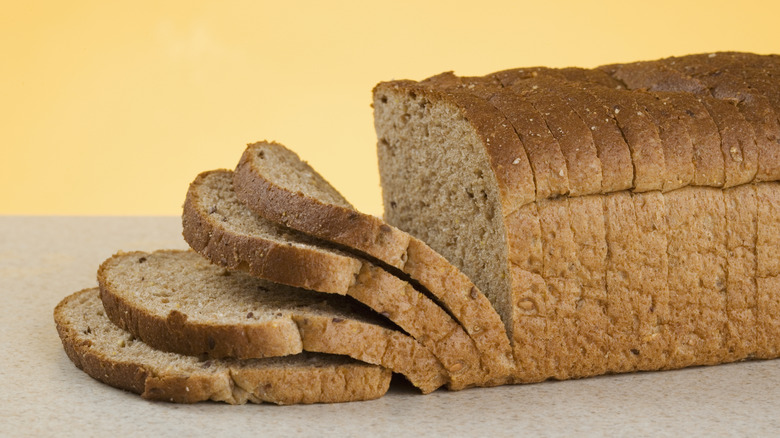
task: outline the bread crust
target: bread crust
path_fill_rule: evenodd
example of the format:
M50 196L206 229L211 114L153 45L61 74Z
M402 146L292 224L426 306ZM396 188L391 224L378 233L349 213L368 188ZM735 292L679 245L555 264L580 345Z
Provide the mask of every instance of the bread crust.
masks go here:
M564 82L555 78L540 76L534 78L515 81L507 88L518 94L534 105L544 119L551 133L555 137L566 162L569 185L569 195L576 196L598 193L602 192L602 171L591 132L571 106L565 93L560 92Z
M769 98L775 86L763 87L759 85L761 81L743 61L754 59L756 64L772 65L767 58L750 54L713 53L633 63L613 67L614 75L622 75L629 88L634 88L642 85L651 89L689 92L697 95L716 98L703 100L714 118L727 117L717 125L721 132L724 161L727 173L732 174L731 181L726 182L728 187L752 181L770 181L780 179L780 150L776 141L780 136L777 108L771 105ZM732 102L742 116L732 114L723 100ZM760 157L755 165L750 159L753 153ZM739 141L734 139L734 130L739 131ZM748 125L742 125L738 118L744 118ZM743 152L743 145L749 149Z
M99 312L98 289L86 289L66 297L54 310L55 323L67 355L76 366L90 376L111 386L139 394L145 399L185 403L193 403L207 400L222 401L233 404L252 402L267 402L279 404L346 402L379 398L388 390L392 372L381 367L342 360L330 361L324 358L322 366L307 366L305 360L297 364L291 359L288 366L269 366L254 362L206 362L196 374L176 367L177 355L168 355L172 360L169 367L162 370L149 362L154 351L147 347L140 348L141 353L129 358L115 359L112 354L91 341L89 336L99 336L96 329L93 334L88 325L85 332L78 330L79 321L70 318L68 313L76 303L92 297L95 302L89 311ZM109 330L110 322L106 319L102 325Z
M601 166L602 177L601 186L601 193L631 189L633 180L633 169L630 150L614 119L601 102L592 94L581 88L578 83L569 81L561 83L562 91L568 96L568 101L571 106L578 114L591 132Z
M780 94L769 79L774 70L780 71L776 57L732 52L721 52L633 63L606 65L593 69L536 67L506 70L477 78L459 78L451 73L434 76L421 82L397 81L379 84L375 91L385 87L401 87L408 90L421 85L446 90L460 83L459 91L485 97L484 90L469 90L464 86L496 84L511 88L542 82L559 84L549 92L562 94L576 90L576 96L569 95L569 102L583 121L588 121L586 110L580 111L579 103L588 93L607 107L631 150L633 181L627 188L615 169L627 170L620 142L608 152L600 150L605 144L601 137L595 143L601 168L602 188L594 193L608 193L628 188L640 192L652 190L667 191L691 185L730 187L755 181L771 181L780 179L780 105ZM505 218L518 207L517 199L507 199L506 195L512 176L497 174ZM557 196L557 191L548 189L548 182L536 170L545 168L537 164L533 171L538 184L536 200ZM588 151L588 159L574 159L573 153L578 147L567 147L567 176L572 164L594 163L589 146L577 152ZM686 129L690 138L694 163L693 179L687 160L689 146L684 134ZM573 176L576 185L585 184L594 175ZM503 152L487 150L492 164ZM665 104L678 115L676 123L663 108ZM569 196L585 195L591 191L570 190ZM644 114L647 110L664 115L656 118ZM680 114L691 112L693 120L685 120ZM590 144L579 140L571 144ZM502 107L505 116L511 112ZM533 164L532 153L527 155ZM573 122L562 126L575 126Z
M725 327L726 333L725 347L730 361L752 356L758 350L757 341L758 324L756 303L757 293L756 271L757 217L758 209L756 191L754 185L744 185L724 191L726 213L727 239L726 248L730 255L727 260L727 308L728 316Z
M276 143L261 142L248 145L235 170L233 178L233 186L238 198L256 214L274 222L323 239L335 242L348 247L355 248L376 258L391 266L401 269L406 261L406 252L411 236L374 216L364 214L352 209L324 202L312 196L308 196L301 192L294 192L283 187L266 178L257 162L257 155L268 149L274 149L277 154L282 146Z
M100 295L105 311L113 323L119 327L132 333L154 348L191 356L205 355L214 358L234 357L239 359L275 357L299 353L303 351L297 325L288 314L265 321L259 321L251 324L235 325L208 324L189 321L186 314L173 310L164 317L152 314L131 301L132 297L124 292L121 285L115 283L111 275L116 270L121 269L120 262L129 259L145 259L151 257L148 252L119 252L103 262L98 269L97 278L100 288ZM182 253L175 250L160 250L155 255L165 254L174 255Z
M639 92L635 93L637 103L650 117L652 121L658 128L658 133L663 149L666 172L662 188L665 192L690 185L693 179L694 170L693 159L693 147L686 126L680 123L676 108L668 101L663 101L650 94Z

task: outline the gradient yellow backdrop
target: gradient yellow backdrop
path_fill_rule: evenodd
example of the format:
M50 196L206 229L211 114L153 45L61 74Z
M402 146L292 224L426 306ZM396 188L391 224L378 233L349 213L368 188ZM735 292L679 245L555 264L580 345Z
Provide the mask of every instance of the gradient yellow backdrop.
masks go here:
M377 81L402 78L420 79L448 69L463 74L482 74L501 69L530 65L583 66L716 50L738 50L780 54L780 2L772 1L469 1L315 2L73 1L5 2L0 20L0 214L179 214L188 183L202 170L234 166L247 142L268 138L286 144L310 162L362 211L382 214L370 101L370 91Z

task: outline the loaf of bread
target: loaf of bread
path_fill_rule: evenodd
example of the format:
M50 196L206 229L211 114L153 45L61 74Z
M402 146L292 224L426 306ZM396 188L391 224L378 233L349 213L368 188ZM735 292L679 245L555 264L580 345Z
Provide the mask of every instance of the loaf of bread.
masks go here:
M235 171L204 171L189 187L182 218L185 239L195 251L121 252L105 261L98 270L99 291L85 290L67 297L55 310L55 320L67 354L76 365L98 380L157 400L296 403L334 402L377 398L387 390L391 371L401 373L426 394L445 384L451 389L580 377L640 370L659 370L780 356L780 57L724 52L584 69L539 67L507 70L480 77L460 77L448 72L419 81L381 82L374 90L374 113L386 221L359 212L305 162L279 144L264 142L249 145Z
M66 297L54 310L54 319L66 353L75 365L92 377L112 386L141 394L145 399L188 403L209 400L226 402L232 404L271 402L278 404L327 403L375 399L382 396L389 387L392 372L379 366L362 363L343 356L305 353L277 358L246 360L206 360L155 350L110 322L104 311L96 289L87 289Z
M503 320L513 346L516 382L562 379L636 370L658 370L780 355L780 180L779 58L749 54L719 53L589 69L519 68L479 77L460 77L447 73L421 81L391 81L374 88L374 112L386 220L429 244L466 273L488 297Z

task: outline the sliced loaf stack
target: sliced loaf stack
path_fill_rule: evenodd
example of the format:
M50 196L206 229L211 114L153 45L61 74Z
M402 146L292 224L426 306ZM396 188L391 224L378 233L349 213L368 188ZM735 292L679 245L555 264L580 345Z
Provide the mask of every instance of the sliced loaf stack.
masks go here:
M65 299L55 311L55 319L69 357L91 376L117 387L141 393L145 398L183 402L214 400L236 403L269 401L280 404L349 401L377 398L387 390L391 372L399 373L426 394L445 384L452 389L505 384L513 366L509 342L497 313L471 281L422 242L371 217L356 212L345 199L294 154L278 144L264 142L248 146L237 174L226 170L204 172L193 181L187 194L182 218L184 238L195 251L120 252L105 261L98 270L100 307L94 290L81 291ZM344 209L351 219L349 223L318 221L358 237L362 232L349 227L359 221L374 221L379 234L357 239L364 243L373 241L379 249L394 239L401 242L403 263L387 255L371 256L349 246L325 242L315 230L307 235L263 218L251 210L265 211L249 195L257 181L282 182L306 177L295 187L280 188L276 194L289 199L266 215L285 207L291 216L328 213L323 208ZM288 179L253 168L254 183L239 181L249 175L244 164L254 158L267 161ZM321 207L296 211L293 197L304 196L297 189L322 191L308 201L325 198Z
M374 91L375 120L386 220L429 244L466 273L486 294L501 316L512 342L516 365L513 381L527 382L639 370L658 370L780 355L780 128L779 57L736 53L717 53L587 69L530 68L504 71L481 77L459 77L447 72L420 82L396 81L379 84Z
M249 145L235 170L204 171L189 187L182 217L184 237L194 251L121 252L105 261L98 271L100 304L95 290L82 291L64 300L54 313L68 356L91 376L149 398L185 402L211 399L234 403L269 401L282 404L361 400L379 397L387 390L391 372L399 373L426 394L445 384L449 389L582 377L607 373L674 368L780 356L780 132L777 58L731 52L587 69L530 68L504 71L481 77L460 77L448 72L419 82L399 81L378 84L373 94L386 221L359 212L302 159L279 144L264 142Z

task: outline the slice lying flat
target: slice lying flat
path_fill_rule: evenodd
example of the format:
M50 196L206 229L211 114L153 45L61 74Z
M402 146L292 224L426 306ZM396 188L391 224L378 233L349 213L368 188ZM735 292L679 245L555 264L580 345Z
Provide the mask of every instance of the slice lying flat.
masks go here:
M407 282L371 263L338 250L327 244L259 217L238 200L232 188L232 171L213 171L203 173L192 183L188 192L183 211L183 235L190 246L214 263L232 270L244 271L253 276L279 283L325 293L347 295L361 302L391 321L426 347L439 359L449 375L449 388L458 389L483 384L487 373L481 368L480 357L474 342L456 321L431 299Z
M461 324L477 346L488 377L483 385L505 383L504 377L509 376L514 365L509 340L500 317L480 290L460 271L422 241L388 224L376 217L358 212L321 176L293 152L278 144L262 142L250 145L246 150L234 174L234 188L239 199L259 216L302 232L341 245L346 249L378 259L382 263L403 272L429 291L442 306Z
M346 355L362 361L382 366L404 375L413 384L426 393L434 390L446 382L444 370L431 352L406 334L396 330L372 312L347 297L322 295L257 279L241 273L232 273L210 263L192 251L157 251L153 253L136 252L120 253L103 262L98 272L101 297L108 319L155 349L214 359L227 358L245 359L283 356L306 351Z
M245 360L213 360L201 361L194 357L168 353L153 349L116 326L106 317L98 295L98 290L94 288L80 291L67 297L55 308L54 317L66 353L76 366L92 377L109 385L140 394L147 399L186 403L208 400L221 401L233 404L269 402L279 404L342 402L374 399L382 396L388 388L392 372L379 366L366 364L343 356L307 353L277 358Z

